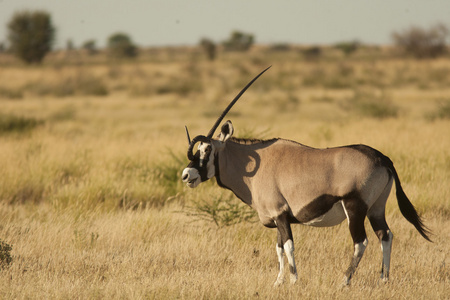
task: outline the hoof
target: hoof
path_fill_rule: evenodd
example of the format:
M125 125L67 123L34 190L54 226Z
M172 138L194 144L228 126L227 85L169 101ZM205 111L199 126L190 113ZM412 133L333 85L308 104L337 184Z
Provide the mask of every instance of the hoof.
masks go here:
M349 278L346 276L345 276L343 281L341 285L342 287L346 287L350 286L350 278Z
M295 284L297 282L298 278L297 274L291 274L290 277L290 284Z
M274 287L277 287L283 284L284 282L285 281L281 278L277 278L277 279L274 283Z

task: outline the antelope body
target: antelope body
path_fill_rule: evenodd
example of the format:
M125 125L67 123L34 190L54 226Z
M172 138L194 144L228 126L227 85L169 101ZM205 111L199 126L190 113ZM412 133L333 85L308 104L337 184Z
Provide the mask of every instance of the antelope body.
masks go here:
M292 141L282 139L260 140L237 139L233 137L234 128L229 120L222 127L219 136L215 139L211 137L225 115L243 93L266 69L248 84L221 115L207 136L197 136L191 141L188 134L189 145L188 157L191 162L183 171L182 179L189 187L194 188L202 182L216 176L219 186L229 189L240 199L257 211L260 221L264 226L277 229L277 239L276 248L279 264L279 273L274 285L283 283L284 265L283 253L286 253L289 265L291 283L297 282L297 272L294 257L294 246L290 224L299 223L312 226L334 226L347 219L354 246L353 258L345 274L344 284L349 284L368 243L363 220L367 217L380 241L383 255L381 277L384 281L388 281L389 273L391 248L393 236L385 220L385 207L393 182L395 182L397 198L400 210L406 219L411 222L425 239L429 240L428 231L402 189L399 178L391 160L380 152L368 146L362 145L353 145L323 149L312 148ZM197 153L193 154L193 147L199 142Z

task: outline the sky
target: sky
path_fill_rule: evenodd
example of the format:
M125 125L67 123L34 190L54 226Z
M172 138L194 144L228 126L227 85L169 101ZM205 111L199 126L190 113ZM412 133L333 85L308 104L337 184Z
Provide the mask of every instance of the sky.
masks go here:
M333 44L339 42L356 40L368 44L391 44L391 32L405 30L413 25L428 28L440 22L450 27L450 0L291 0L130 0L0 0L0 42L7 42L7 24L15 12L26 10L43 10L49 12L57 30L55 48L64 48L69 39L78 47L88 40L95 40L98 47L104 47L110 35L119 32L127 33L134 43L141 47L162 46L197 45L201 38L208 38L216 42L220 42L228 38L233 29L254 35L257 43L268 44L278 43L311 44Z

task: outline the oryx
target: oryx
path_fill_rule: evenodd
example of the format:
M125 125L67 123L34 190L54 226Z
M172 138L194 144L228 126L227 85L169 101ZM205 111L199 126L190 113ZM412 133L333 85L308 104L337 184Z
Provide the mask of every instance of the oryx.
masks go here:
M227 107L206 136L200 135L191 140L186 127L189 145L187 153L190 164L182 171L182 181L192 188L215 176L219 186L231 190L237 197L257 211L260 220L264 226L277 229L277 238L276 251L279 263L279 272L275 285L283 283L284 263L283 253L286 253L289 265L291 284L297 281L297 273L294 257L294 246L290 224L295 223L319 227L339 225L346 218L354 246L354 252L350 265L346 271L344 284L349 284L368 243L364 223L366 216L380 241L383 255L382 262L381 277L384 281L388 280L393 235L385 221L385 207L393 182L395 182L397 200L401 213L418 231L429 242L429 230L425 227L415 209L403 191L398 175L390 159L377 150L365 145L352 145L322 149L312 148L293 141L278 138L267 140L257 140L239 139L232 137L234 130L232 123L228 121L221 127L221 131L217 138L213 138L214 132L233 105L252 83L268 69L267 68L252 80ZM194 155L193 148L198 143L198 150Z

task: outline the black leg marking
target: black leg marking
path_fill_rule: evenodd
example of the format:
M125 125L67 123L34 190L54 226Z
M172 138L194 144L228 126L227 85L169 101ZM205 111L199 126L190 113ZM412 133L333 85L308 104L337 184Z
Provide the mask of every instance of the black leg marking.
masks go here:
M355 199L344 199L343 202L348 218L349 224L349 228L353 241L355 244L363 242L366 238L366 234L364 225L364 221L367 213L367 206L360 197Z
M387 224L384 216L378 218L369 216L368 218L373 229L380 241L388 241L389 239L389 233L388 235L389 228Z
M290 275L291 283L295 283L297 280L297 273L294 256L294 249L293 238L290 223L290 218L288 213L282 213L276 220L277 228L278 232L277 239L277 251L282 251L282 248L286 254L289 264ZM282 282L282 268L280 268L280 272L277 280L275 284L277 285ZM280 260L280 265L283 265L283 262ZM282 257L279 256L279 259L283 259Z
M349 224L349 228L352 238L354 245L354 254L352 258L351 262L348 268L345 273L346 279L345 284L349 284L352 277L363 255L365 248L367 245L367 238L364 225L364 221L367 213L367 206L360 197L353 197L355 198L344 199L343 202L344 207L347 214Z
M284 213L277 218L276 221L278 233L277 238L278 245L279 247L283 247L285 243L289 240L293 240L292 233L289 221L288 220L287 213Z

